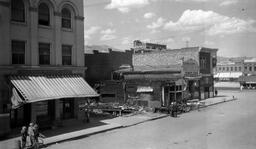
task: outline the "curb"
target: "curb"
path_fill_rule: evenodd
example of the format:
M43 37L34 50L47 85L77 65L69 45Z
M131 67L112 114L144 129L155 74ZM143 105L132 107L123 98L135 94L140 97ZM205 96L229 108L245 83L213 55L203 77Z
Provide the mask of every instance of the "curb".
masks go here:
M123 126L118 126L116 127L115 127L103 130L90 133L86 134L85 134L71 138L65 139L58 141L51 142L47 143L44 144L44 148L45 147L55 144L64 142L68 141L77 140L82 138L89 137L89 136L105 132L117 129L123 128Z
M86 134L78 136L71 138L66 139L58 141L51 142L47 143L44 144L44 148L45 147L58 143L60 143L68 141L76 140L91 136L97 134L109 131L118 129L125 128L133 126L147 122L163 118L168 117L168 115L164 115L162 116L156 117L149 119L136 123L129 125L125 126L123 125L112 128L107 129L99 131Z
M200 107L199 106L199 110L200 108L204 108L215 105L223 103L232 101L237 100L239 100L237 98L234 98L226 100L225 99L222 101L211 104Z

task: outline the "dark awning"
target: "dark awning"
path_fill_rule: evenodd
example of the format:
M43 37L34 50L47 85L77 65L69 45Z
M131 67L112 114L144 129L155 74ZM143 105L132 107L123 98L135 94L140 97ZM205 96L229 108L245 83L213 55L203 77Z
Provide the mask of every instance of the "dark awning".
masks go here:
M53 76L10 76L10 81L25 100L25 102L31 103L32 102L42 101L47 100L65 98L86 97L94 97L99 96L82 77L77 75L55 75Z

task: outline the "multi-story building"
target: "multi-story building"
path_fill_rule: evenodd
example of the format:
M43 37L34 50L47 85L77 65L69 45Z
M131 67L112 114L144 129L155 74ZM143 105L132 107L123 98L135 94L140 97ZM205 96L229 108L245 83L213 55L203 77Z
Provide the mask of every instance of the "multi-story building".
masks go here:
M93 97L98 95L86 82L83 78L86 69L84 66L84 21L83 0L77 0L73 1L69 0L2 0L0 3L0 80L0 115L1 134L6 130L18 127L22 125L26 125L30 122L36 122L42 127L55 124L71 118L81 119L84 117L79 109L79 105L84 104L87 97Z
M215 69L215 74L214 76L215 80L220 81L237 81L239 77L243 75L244 69L244 65L243 61L231 62L232 61L228 61L224 62L218 63L216 68Z

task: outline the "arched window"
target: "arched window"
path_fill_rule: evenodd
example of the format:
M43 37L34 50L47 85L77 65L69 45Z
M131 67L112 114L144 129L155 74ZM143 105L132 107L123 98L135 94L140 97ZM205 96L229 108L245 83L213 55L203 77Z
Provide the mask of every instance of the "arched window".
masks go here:
M43 25L48 26L50 25L50 11L48 5L44 3L42 3L39 5L38 16L38 21L39 25Z
M65 28L71 28L71 13L69 9L65 8L63 8L61 12L62 16L62 27Z
M11 3L11 19L12 21L21 22L25 22L25 8L23 0L12 0Z

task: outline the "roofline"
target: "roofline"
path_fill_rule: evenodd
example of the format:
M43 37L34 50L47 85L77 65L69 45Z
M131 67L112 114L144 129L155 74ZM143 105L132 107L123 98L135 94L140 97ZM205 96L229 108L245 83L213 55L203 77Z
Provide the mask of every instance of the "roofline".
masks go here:
M171 71L136 71L124 72L121 73L125 74L161 74L170 73L175 74L183 72L180 70L181 71L177 70L174 70L176 71L169 70Z

